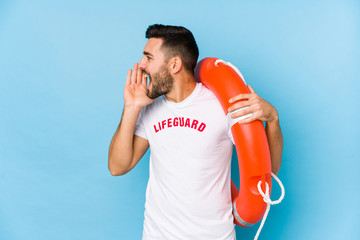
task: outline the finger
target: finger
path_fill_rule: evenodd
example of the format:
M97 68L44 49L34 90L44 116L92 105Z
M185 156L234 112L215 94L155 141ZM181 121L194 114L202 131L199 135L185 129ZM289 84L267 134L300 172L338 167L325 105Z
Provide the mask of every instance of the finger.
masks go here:
M136 62L134 65L134 67L132 73L131 80L131 84L137 83L136 82L136 76L138 67Z
M254 112L253 114L246 118L242 119L238 121L240 124L244 124L249 123L254 121L259 120L259 116L258 116L257 112Z
M261 121L265 121L261 118L261 115L259 111L254 111L252 116L248 118L244 119L243 119L239 121L241 124L246 123L252 122L257 120Z
M251 93L256 94L253 88L249 85L248 84L248 89L249 89Z
M245 124L250 123L257 120L255 116L254 118L254 114L253 116L243 119L237 122L240 124Z
M251 105L250 101L239 101L241 102L237 102L233 104L233 105L228 108L228 112L232 112L247 106L250 106Z
M130 68L127 73L126 81L125 85L130 85L131 83L131 75L132 71Z
M234 97L229 100L229 103L232 103L237 101L246 99L250 99L253 95L251 92L250 94L248 93L246 94L240 94Z
M141 83L142 77L141 79L142 72L139 68L137 71L137 74L136 83L140 85Z
M253 111L252 107L247 107L243 108L235 112L230 115L231 118L236 118L244 116L251 113L254 114L254 109Z

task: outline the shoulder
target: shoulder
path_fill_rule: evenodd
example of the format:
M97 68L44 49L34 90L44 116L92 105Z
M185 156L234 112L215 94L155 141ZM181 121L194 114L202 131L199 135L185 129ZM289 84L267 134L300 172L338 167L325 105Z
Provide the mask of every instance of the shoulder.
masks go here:
M203 100L218 102L217 98L216 97L212 91L211 91L207 88L201 83L197 83L199 86L199 96L197 96Z
M206 105L210 108L212 112L219 112L222 116L224 113L222 107L219 101L214 93L203 85L203 84L199 83L201 84L201 88L200 88L198 101Z
M212 91L207 88L203 85L203 84L199 83L197 83L202 85L198 86L200 87L198 95L196 99L196 103L194 104L199 104L204 110L206 112L211 116L214 117L218 117L218 119L226 118L225 117L224 111L223 109L220 103L220 102Z

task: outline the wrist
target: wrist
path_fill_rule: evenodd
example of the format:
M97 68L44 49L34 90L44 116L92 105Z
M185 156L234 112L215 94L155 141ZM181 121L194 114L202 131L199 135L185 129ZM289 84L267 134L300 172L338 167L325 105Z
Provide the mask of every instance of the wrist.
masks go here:
M279 122L279 118L277 110L274 108L274 112L273 110L271 117L267 122L267 124L272 124L277 123Z
M124 112L139 113L143 107L144 106L136 105L126 105L125 103L124 108Z

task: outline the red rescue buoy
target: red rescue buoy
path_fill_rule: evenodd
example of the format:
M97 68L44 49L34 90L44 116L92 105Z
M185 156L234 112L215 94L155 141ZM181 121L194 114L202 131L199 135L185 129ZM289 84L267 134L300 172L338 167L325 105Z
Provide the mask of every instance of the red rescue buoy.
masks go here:
M262 219L267 208L267 204L259 192L257 184L261 181L261 189L265 192L266 188L265 183L267 183L271 192L271 164L270 153L267 139L263 124L260 120L245 124L234 123L231 128L236 148L239 165L240 184L238 190L233 182L231 188L234 220L237 225L247 227L252 226ZM225 114L228 114L227 110L233 103L229 104L229 99L243 93L250 93L240 72L229 64L217 58L206 58L197 63L195 70L195 78L202 83L215 94L221 104Z

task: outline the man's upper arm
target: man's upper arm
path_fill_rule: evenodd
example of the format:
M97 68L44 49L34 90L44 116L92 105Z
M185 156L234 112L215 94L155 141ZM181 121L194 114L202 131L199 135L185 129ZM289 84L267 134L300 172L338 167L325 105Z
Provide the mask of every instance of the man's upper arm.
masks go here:
M135 135L134 134L133 143L133 158L128 170L129 171L135 167L135 166L144 155L149 147L149 142L145 138Z

